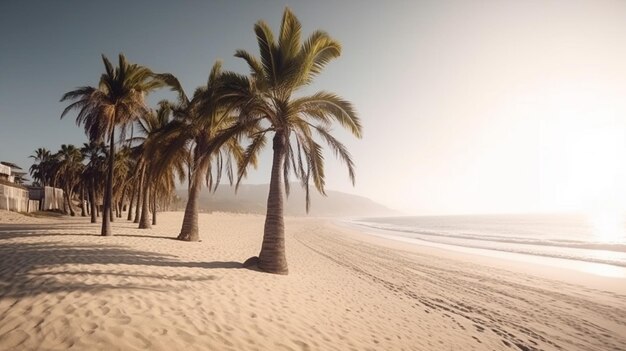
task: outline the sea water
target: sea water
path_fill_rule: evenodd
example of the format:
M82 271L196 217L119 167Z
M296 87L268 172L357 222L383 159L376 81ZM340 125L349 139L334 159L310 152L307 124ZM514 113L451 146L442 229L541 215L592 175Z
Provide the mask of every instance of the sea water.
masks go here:
M350 220L353 225L371 229L390 237L405 241L426 242L470 248L583 261L626 267L626 226L621 218L608 221L591 216L581 215L482 215L480 216L433 216L365 218Z

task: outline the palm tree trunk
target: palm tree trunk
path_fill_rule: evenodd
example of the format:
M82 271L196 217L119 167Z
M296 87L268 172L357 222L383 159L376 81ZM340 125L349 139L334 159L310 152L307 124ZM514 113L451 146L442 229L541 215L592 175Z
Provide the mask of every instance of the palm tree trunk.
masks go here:
M113 193L113 198L111 199L110 210L110 220L112 223L115 222L115 218L117 217L116 211L117 213L117 194Z
M71 200L71 195L69 189L66 193L66 200L68 204L70 215L70 216L74 217L76 214L73 208Z
M123 208L126 197L127 188L128 184L125 184L122 193L121 197L120 204L119 218L122 218Z
M264 234L262 246L259 256L258 265L259 269L270 273L283 274L288 274L288 267L285 252L284 221L283 217L284 199L284 185L282 180L283 174L283 162L285 157L286 137L278 131L273 138L273 160L267 206L267 211L264 229Z
M97 221L97 208L96 199L95 188L93 184L90 184L89 189L89 199L91 211L91 223L96 223Z
M99 189L95 189L94 187L95 195L96 211L96 215L98 218L101 217L100 194ZM95 188L95 184L94 182L94 186Z
M142 204L141 215L139 223L139 229L151 229L151 224L149 216L149 190L150 186L148 181L145 181L143 192L142 200Z
M125 182L122 193L121 197L120 206L120 216L118 217L122 218L123 216L124 207L128 193L129 183L127 182ZM130 211L130 209L127 210Z
M140 205L143 193L143 188L145 172L142 168L142 171L138 187L137 201L137 205L135 211L134 223L139 223L140 218L141 214L141 205Z
M185 241L199 241L198 220L198 200L201 189L200 181L196 180L197 176L194 175L190 182L190 186L188 194L188 200L187 202L181 231L177 239Z
M132 213L133 203L137 190L137 186L132 187L132 188L128 210L127 219L128 221L132 220Z
M111 227L111 205L113 194L112 188L113 184L114 164L115 153L114 138L114 129L112 129L110 137L110 144L108 175L106 183L105 196L104 201L103 216L101 234L103 236L112 236ZM115 117L117 117L117 111L115 111Z
M63 213L64 215L68 215L69 213L67 206L67 201L65 199L65 193L63 196Z
M115 203L114 201L114 205L115 213L114 218L118 218L122 217L120 215L119 201L116 199ZM112 220L113 222L113 219Z
M157 192L156 185L155 183L152 199L152 224L153 226L157 225Z
M81 210L81 217L86 217L87 213L86 215L87 210L86 207L85 198L84 183L81 183L80 188L80 192Z
M109 209L110 209L109 213L110 217L110 221L113 222L114 222L114 209L115 203L114 198L111 202Z

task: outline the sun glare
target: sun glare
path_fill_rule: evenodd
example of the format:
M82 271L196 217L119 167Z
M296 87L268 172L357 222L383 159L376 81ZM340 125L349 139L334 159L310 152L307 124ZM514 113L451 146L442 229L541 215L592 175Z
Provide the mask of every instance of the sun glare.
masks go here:
M624 214L616 210L614 211L603 211L589 214L587 219L594 235L597 241L606 243L623 242L626 240L626 234L624 228Z

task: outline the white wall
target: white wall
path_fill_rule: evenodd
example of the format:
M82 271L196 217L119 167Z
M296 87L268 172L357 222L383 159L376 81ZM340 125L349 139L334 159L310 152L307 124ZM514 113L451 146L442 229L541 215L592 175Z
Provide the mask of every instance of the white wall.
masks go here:
M28 212L29 208L29 195L28 190L16 187L0 184L0 209L1 209L19 212Z

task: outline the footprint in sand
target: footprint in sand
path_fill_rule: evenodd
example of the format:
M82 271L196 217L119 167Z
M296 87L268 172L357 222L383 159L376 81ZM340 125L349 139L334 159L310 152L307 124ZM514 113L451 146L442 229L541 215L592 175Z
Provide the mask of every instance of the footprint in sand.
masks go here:
M168 332L168 330L164 328L154 328L152 332L160 335L163 336L167 334Z
M188 343L192 343L195 341L195 337L192 335L180 329L176 329L176 332L178 336L186 342Z
M118 315L114 317L117 321L120 324L125 325L130 324L132 320L131 317L130 317L126 315Z
M142 349L149 349L152 345L150 341L141 334L138 332L132 332L132 337L128 338L128 341L135 346Z
M102 313L102 315L106 316L110 311L110 308L105 306L100 306L99 308Z
M116 326L112 326L112 327L107 328L114 336L118 337L122 337L124 334L124 329Z
M7 350L16 349L30 338L30 335L22 330L18 329L14 329L4 334L0 335L0 345Z
M92 331L98 328L98 324L93 322L87 322L82 325L82 329L86 331Z
M73 314L76 310L76 309L73 305L69 305L64 308L64 312L67 314Z

